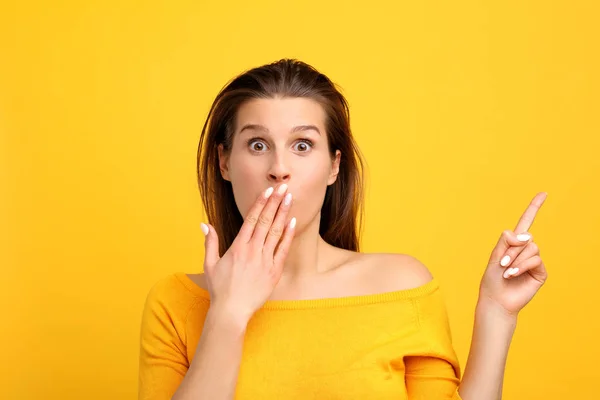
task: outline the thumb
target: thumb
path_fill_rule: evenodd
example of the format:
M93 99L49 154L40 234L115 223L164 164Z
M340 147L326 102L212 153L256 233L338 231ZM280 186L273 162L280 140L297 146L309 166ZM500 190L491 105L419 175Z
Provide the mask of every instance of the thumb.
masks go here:
M532 235L528 232L524 232L517 234L509 230L504 230L496 246L493 251L491 256L492 260L499 261L511 247L517 247L526 246L532 239Z
M212 268L219 260L219 245L218 236L215 230L211 225L207 224L201 223L201 227L202 231L205 236L205 251L204 268Z

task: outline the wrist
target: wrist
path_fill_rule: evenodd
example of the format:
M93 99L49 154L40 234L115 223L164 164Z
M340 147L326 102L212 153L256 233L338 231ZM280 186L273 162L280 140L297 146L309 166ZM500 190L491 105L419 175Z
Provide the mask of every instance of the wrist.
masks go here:
M206 320L210 325L218 327L220 329L225 329L235 334L244 335L250 318L233 312L227 308L213 305L211 305L208 310Z
M485 296L480 296L476 306L475 314L475 318L481 320L490 320L505 325L505 326L515 328L518 320L518 313L511 312L495 301Z

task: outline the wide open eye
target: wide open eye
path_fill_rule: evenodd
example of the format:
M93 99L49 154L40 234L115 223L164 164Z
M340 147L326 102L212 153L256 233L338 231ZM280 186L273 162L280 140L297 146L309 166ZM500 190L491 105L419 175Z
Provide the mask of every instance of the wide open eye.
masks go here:
M313 147L313 143L310 140L306 139L302 139L295 144L294 147L295 150L301 152L308 152Z
M253 138L249 140L248 141L248 147L249 145L251 151L256 152L263 152L267 149L267 145L261 139Z

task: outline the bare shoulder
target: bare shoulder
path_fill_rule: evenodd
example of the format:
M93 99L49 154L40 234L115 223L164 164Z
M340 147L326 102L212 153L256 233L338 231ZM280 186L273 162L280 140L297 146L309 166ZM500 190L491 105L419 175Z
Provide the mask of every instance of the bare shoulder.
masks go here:
M205 290L209 290L208 289L206 281L206 277L204 273L199 273L197 274L186 274L190 280L192 280L196 285Z
M414 257L407 254L391 253L361 253L357 260L360 265L360 268L364 273L368 274L369 280L374 285L382 292L403 290L410 289L422 286L432 281L433 277L429 270L421 261Z

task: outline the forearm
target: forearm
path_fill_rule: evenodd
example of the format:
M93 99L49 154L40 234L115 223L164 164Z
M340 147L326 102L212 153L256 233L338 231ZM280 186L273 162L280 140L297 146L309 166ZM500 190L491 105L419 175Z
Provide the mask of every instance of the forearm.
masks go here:
M209 309L194 358L182 382L171 400L201 400L205 399L218 400L229 400L234 398L241 357L246 325L243 321L239 321L230 317L225 313L213 309Z
M485 300L480 300L476 307L472 341L470 350L462 381L459 387L459 394L463 400L498 400L502 398L502 389L505 369L508 352L513 335L516 328L517 317L507 312L500 307Z

